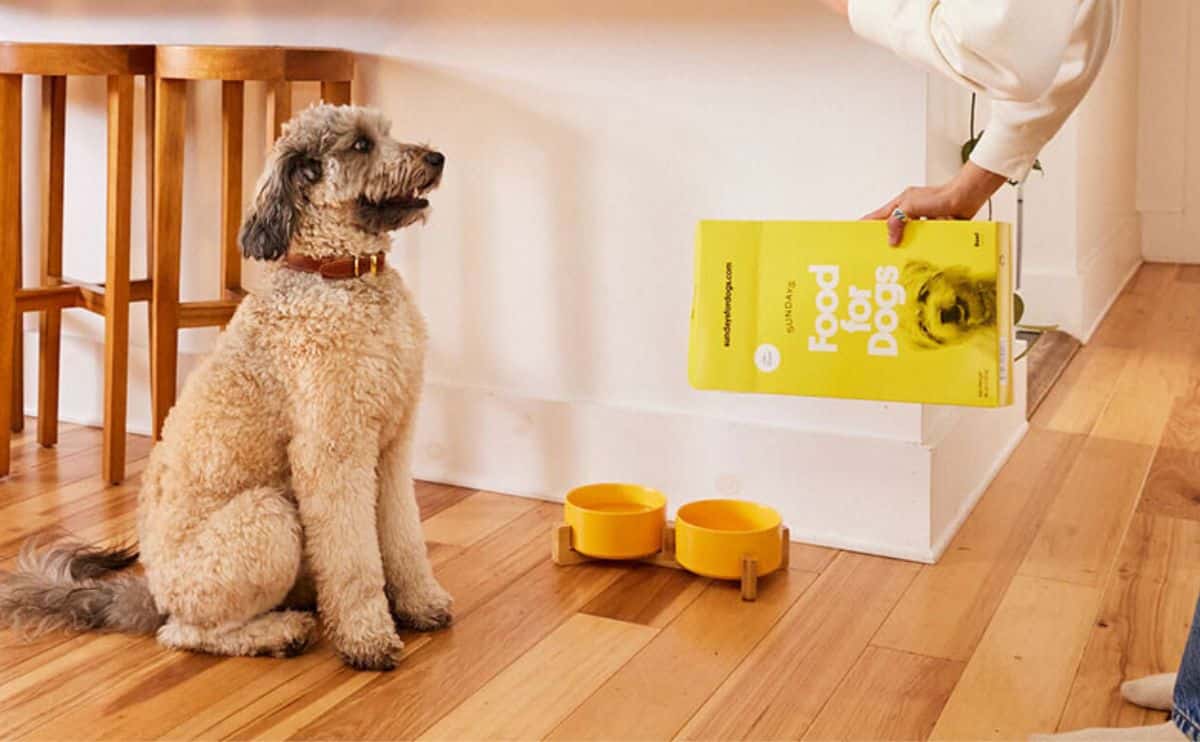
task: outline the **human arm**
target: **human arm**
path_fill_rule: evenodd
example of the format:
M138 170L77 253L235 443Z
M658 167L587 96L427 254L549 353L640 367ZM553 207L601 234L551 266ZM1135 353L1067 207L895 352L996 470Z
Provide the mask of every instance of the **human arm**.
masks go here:
M903 0L846 0L846 13L855 32L894 51L897 55L938 72L972 90L991 97L993 104L987 130L960 175L946 185L910 189L870 215L890 214L906 194L915 211L904 210L908 218L970 218L1005 179L1024 180L1043 146L1057 133L1091 86L1116 35L1120 9L1120 0ZM892 234L903 231L903 222L892 220ZM964 217L961 209L974 205L974 209ZM836 10L837 0L822 0Z

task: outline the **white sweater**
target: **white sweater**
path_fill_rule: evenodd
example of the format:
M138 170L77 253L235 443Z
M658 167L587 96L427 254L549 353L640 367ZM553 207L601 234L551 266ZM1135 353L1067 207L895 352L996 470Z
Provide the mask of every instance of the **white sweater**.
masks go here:
M992 113L984 135L971 157L977 165L1015 180L1024 179L1040 151L1073 112L1096 77L1117 32L1121 0L849 0L850 25L858 35L891 49L902 57L923 64L993 99Z

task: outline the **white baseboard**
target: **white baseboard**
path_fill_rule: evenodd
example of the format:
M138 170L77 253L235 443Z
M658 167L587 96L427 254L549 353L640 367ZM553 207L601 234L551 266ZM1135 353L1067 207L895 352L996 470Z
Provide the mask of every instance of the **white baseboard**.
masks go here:
M1105 318L1120 295L1128 284L1132 280L1143 263L1142 259L1138 259L1128 268L1123 277L1117 283L1115 289L1110 290L1103 305L1084 333L1077 338L1084 344L1088 343Z
M1141 214L1142 240L1142 255L1147 262L1185 263L1192 264L1200 263L1200 240L1197 240L1194 228L1190 226L1185 214L1181 211L1169 212L1148 211Z
M659 488L668 495L672 512L686 502L713 497L747 498L779 509L797 541L928 563L937 558L1024 431L1024 362L1015 373L1018 383L1013 407L992 410L964 408L940 440L927 444L881 437L802 429L713 416L581 402L527 398L496 391L435 383L427 384L417 430L413 467L417 478L559 502L570 488L591 481L635 481ZM60 418L65 421L99 426L103 394L102 345L92 339L64 336L62 353L71 361L60 392ZM150 421L145 353L131 353L128 430L148 434ZM26 353L27 413L36 414L36 353ZM202 359L199 354L181 354L181 378ZM37 333L26 333L27 347L36 348Z
M1142 262L1139 255L1131 255L1128 260L1112 265L1094 266L1092 270L1083 274L1057 273L1042 273L1026 274L1021 292L1026 305L1026 314L1021 323L1029 325L1053 325L1086 343L1103 320L1123 289L1136 273Z
M1007 441L993 458L988 469L983 471L976 484L959 503L957 512L939 529L935 530L928 562L935 563L941 556L980 500L1024 438L1030 426L1023 419L1017 429L1011 433Z
M1026 311L1021 323L1028 325L1058 326L1063 331L1078 337L1084 329L1082 316L1083 296L1080 276L1068 273L1041 273L1026 271L1022 278L1022 285L1019 291L1024 301Z
M533 399L469 388L428 384L417 433L415 465L418 478L559 502L571 487L595 481L634 481L658 488L668 495L671 512L686 502L715 497L750 498L778 509L797 541L922 562L935 561L1024 433L1025 386L1023 361L1014 406L997 410L966 409L949 434L934 447L903 441L790 429L703 416L633 409L597 404Z
M1022 358L1014 366L1014 405L994 410L970 410L959 418L954 426L938 440L931 443L931 536L929 561L936 562L1027 432L1027 358ZM1020 355L1024 350L1025 343L1019 342L1013 353Z
M1054 271L1040 272L1027 270L1022 277L1020 292L1025 301L1026 315L1021 322L1031 325L1054 325L1086 343L1141 263L1146 223L1135 214L1119 223L1097 248L1084 255L1082 263L1073 270L1069 267Z

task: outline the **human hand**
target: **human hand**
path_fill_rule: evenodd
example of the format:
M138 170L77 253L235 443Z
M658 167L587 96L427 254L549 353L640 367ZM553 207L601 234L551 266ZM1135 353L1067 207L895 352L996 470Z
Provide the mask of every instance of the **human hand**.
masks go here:
M878 209L864 216L864 220L888 220L889 245L898 246L903 238L905 224L908 220L917 218L940 219L971 219L1005 182L1005 178L968 162L956 177L946 184L936 186L910 187Z

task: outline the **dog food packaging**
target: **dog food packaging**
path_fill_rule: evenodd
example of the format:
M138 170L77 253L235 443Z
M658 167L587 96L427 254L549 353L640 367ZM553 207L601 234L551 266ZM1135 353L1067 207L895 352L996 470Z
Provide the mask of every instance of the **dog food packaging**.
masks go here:
M986 407L1012 405L1013 299L1009 225L995 222L920 221L908 223L902 245L890 248L883 222L703 221L698 228L689 354L689 380L696 389Z

